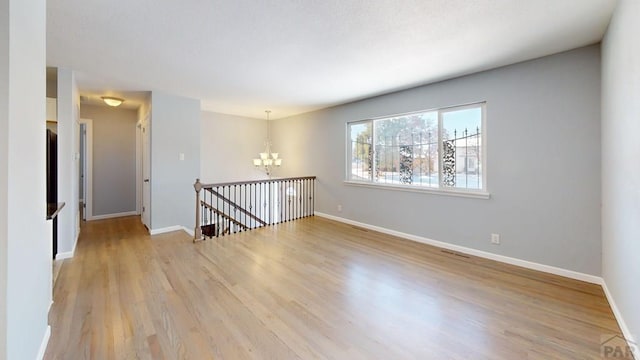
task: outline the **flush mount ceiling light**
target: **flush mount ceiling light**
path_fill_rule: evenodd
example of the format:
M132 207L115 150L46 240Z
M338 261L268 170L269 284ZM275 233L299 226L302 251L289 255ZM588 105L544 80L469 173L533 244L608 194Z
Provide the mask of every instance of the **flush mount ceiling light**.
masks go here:
M124 99L118 98L116 97L105 96L101 97L106 104L110 106L115 107L120 106L124 101Z

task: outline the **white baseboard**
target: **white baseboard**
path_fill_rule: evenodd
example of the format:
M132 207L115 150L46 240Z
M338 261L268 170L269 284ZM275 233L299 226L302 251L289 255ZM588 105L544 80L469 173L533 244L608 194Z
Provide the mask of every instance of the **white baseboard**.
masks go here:
M188 234L193 237L195 234L194 235L194 231L195 230L191 229L185 227L182 227L182 230L186 232Z
M620 312L612 295L608 288L604 279L600 277L542 264L496 254L434 240L414 235L404 233L380 227L343 218L315 211L315 215L329 219L387 234L426 244L459 252L492 260L522 267L591 283L602 286L603 290L617 321L626 340L631 344L637 346L636 338L633 336Z
M72 252L67 252L59 253L56 255L55 260L62 260L66 259L71 258L74 256L74 251L70 251Z
M150 230L150 235L156 235L166 233L168 232L179 231L181 230L192 236L194 236L194 231L180 225L174 225L176 226L172 226L158 229L154 229Z
M156 235L165 233L169 232L178 231L183 229L183 227L179 225L175 225L175 226L166 227L164 228L154 229L150 229L150 235Z
M131 211L127 212L115 213L111 214L99 215L92 216L87 218L88 221L101 220L113 218L130 216L139 215L136 211Z
M619 325L626 340L631 344L638 344L635 338L630 331L621 313L618 308L614 299L606 284L606 281L602 280L602 287L609 303L612 309L614 315ZM633 354L637 356L640 354Z
M39 360L43 359L47 348L48 342L50 338L51 334L51 327L47 326L45 333L41 342L41 344L36 359Z
M339 217L315 211L315 215L329 219L391 235L426 244L458 252L509 264L565 277L596 284L601 285L603 281L601 277L556 267L505 256L439 241L384 228Z
M76 236L73 246L72 250L68 252L60 252L56 254L55 259L56 260L61 260L71 258L74 256L76 247L78 242L79 236L79 232Z

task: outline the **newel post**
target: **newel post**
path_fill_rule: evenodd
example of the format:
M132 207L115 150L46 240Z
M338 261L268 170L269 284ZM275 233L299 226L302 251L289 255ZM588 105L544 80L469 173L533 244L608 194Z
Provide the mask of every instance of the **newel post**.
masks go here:
M197 178L194 184L194 189L196 193L195 218L195 222L194 237L193 242L203 239L201 226L200 221L201 221L200 216L200 192L202 188L202 185L199 178Z

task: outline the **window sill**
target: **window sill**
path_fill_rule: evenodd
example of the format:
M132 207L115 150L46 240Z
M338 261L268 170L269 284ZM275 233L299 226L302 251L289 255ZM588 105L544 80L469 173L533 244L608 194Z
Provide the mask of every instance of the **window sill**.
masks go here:
M424 193L438 195L483 199L490 199L490 193L486 192L455 190L447 190L435 189L411 186L394 185L384 184L380 184L358 181L346 180L343 182L347 185L380 189L384 190L401 191Z

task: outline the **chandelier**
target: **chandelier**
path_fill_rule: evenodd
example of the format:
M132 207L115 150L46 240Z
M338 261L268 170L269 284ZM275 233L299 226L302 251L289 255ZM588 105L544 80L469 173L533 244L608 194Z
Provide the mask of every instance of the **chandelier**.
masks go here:
M270 126L270 122L269 117L271 110L265 110L267 121L267 138L265 142L265 151L260 153L259 154L259 158L254 158L253 163L256 168L260 168L265 171L268 176L271 176L273 167L280 167L282 163L282 160L277 152L271 152Z

